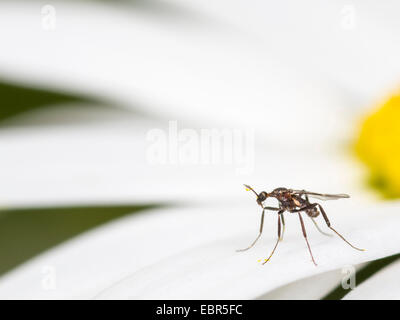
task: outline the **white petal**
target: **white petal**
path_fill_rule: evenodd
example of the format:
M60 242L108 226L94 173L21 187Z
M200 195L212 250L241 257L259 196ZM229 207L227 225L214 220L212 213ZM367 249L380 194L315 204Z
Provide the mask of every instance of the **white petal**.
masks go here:
M6 275L0 282L0 296L12 298L94 298L153 298L157 299L234 298L252 299L293 281L340 268L345 265L361 263L397 253L399 237L396 227L400 221L397 203L364 206L343 201L335 206L325 206L334 226L355 244L367 248L366 252L355 251L340 239L324 237L312 229L312 225L306 220L310 242L319 267L312 265L296 216L286 215L286 229L285 240L279 245L276 254L268 264L262 266L256 260L265 258L271 249L276 237L276 215L267 215L264 235L256 247L246 253L236 253L235 249L248 245L256 235L259 221L259 214L254 205L242 206L235 202L222 206L162 210L132 217L127 217L88 233L46 253ZM47 276L40 271L47 266L53 266L56 273L56 289L47 291L41 284Z
M297 67L304 66L320 73L335 81L337 85L350 91L360 98L365 107L369 107L370 102L381 98L397 85L400 74L400 64L397 58L400 54L400 45L397 40L400 33L400 27L396 13L400 8L399 2L394 0L388 2L383 7L379 1L369 1L357 0L347 3L340 1L331 1L324 3L317 0L297 1L283 1L272 3L261 1L254 1L250 7L246 0L233 1L225 0L209 2L194 0L190 2L191 8L212 16L235 26L239 29L255 35L269 55L285 61ZM186 0L170 0L171 3L188 4Z
M273 290L257 298L261 300L301 300L318 300L323 298L340 284L344 276L342 271L342 269L335 270L326 272L299 280ZM356 269L360 269L364 264L356 266Z
M23 127L2 129L0 133L0 171L2 178L0 189L0 203L5 206L49 205L71 203L109 202L148 203L171 201L189 202L222 199L230 200L232 195L241 194L245 200L250 196L244 192L243 183L251 184L257 189L264 188L268 190L280 186L335 193L346 192L352 194L358 193L357 175L357 166L337 152L334 145L322 146L315 150L303 150L298 146L281 143L273 147L264 141L262 136L256 134L255 141L248 142L241 155L225 159L221 157L217 163L204 163L200 161L189 164L185 164L179 161L168 161L164 164L153 164L146 154L151 143L147 138L148 132L154 128L161 129L169 140L168 122L151 120L136 116L96 110L97 122L64 124L35 127ZM61 116L73 119L73 115L57 110L45 116L49 119ZM83 113L96 105L80 105L74 104L74 108L83 108ZM187 127L184 122L178 125L178 131ZM44 118L39 111L35 118ZM200 131L196 130L196 137L200 139ZM206 153L212 154L212 150L205 149ZM331 173L328 180L326 172ZM173 151L169 148L166 153Z
M314 72L299 65L289 65L286 60L276 59L255 40L219 20L213 25L205 18L190 28L186 22L170 23L136 10L96 3L56 3L57 17L57 29L52 32L45 32L38 24L40 19L38 5L30 3L20 4L1 3L0 8L0 36L4 41L0 55L0 64L3 75L43 85L109 97L128 106L171 119L184 119L200 126L254 127L270 140L315 147L316 143L344 136L348 125L346 114L353 103L346 90L335 88L334 83ZM27 41L13 41L21 38Z
M349 292L344 298L346 300L362 299L363 300L374 300L378 299L387 300L396 300L400 299L400 284L398 276L400 271L400 261L397 261L390 264L386 267L369 278Z

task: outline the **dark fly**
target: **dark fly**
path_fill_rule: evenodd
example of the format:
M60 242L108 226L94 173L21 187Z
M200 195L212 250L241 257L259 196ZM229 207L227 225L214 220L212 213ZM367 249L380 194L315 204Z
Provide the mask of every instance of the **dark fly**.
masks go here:
M309 198L314 198L322 200L333 200L350 197L346 194L324 194L306 191L307 190L296 190L284 188L275 188L272 192L268 193L264 191L258 194L254 189L247 185L244 186L251 191L257 196L256 203L262 207L262 214L259 234L257 237L249 247L236 251L245 251L253 247L262 234L264 219L264 214L266 210L270 210L277 211L278 215L278 238L272 252L263 264L269 261L274 253L280 240L282 240L285 226L284 212L297 213L299 218L305 240L313 262L316 265L308 240L304 223L301 213L305 213L309 217L310 217L316 227L322 234L330 236L321 230L314 219L320 215L321 213L327 225L327 226L349 245L353 248L360 251L365 251L354 246L332 227L328 218L323 208L319 203L311 202ZM279 203L279 207L272 207L264 206L263 203L266 199L271 197L277 199ZM283 231L281 234L281 225L283 225Z

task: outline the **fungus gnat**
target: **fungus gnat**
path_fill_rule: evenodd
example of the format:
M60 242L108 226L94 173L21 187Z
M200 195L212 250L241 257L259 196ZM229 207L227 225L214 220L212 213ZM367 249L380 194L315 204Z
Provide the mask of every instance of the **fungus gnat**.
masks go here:
M354 246L332 227L328 218L322 206L318 203L311 203L308 197L310 197L322 200L333 200L350 197L346 194L323 194L301 190L295 190L284 188L276 188L270 194L264 191L258 194L254 189L247 185L244 185L248 191L251 190L257 197L256 201L262 208L261 222L259 234L250 246L246 248L238 250L236 251L245 251L253 247L262 234L265 210L270 210L277 211L278 215L278 238L274 247L270 255L263 264L269 261L274 253L280 240L282 239L285 228L284 213L285 211L298 214L304 238L305 238L310 255L314 264L317 265L315 261L308 241L304 223L300 212L303 212L309 216L318 230L325 235L332 236L323 232L318 226L314 219L321 213L328 227L338 235L344 241L353 248L360 251L365 251ZM263 206L263 202L270 197L276 198L279 203L279 208ZM282 238L281 235L281 222L283 226Z

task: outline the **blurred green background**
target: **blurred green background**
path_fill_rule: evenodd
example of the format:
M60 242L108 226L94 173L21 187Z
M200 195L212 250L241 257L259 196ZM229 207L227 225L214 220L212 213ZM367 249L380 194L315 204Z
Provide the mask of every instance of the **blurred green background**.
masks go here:
M88 204L84 206L73 206L18 208L0 208L0 276L27 260L56 245L90 229L110 221L129 214L133 214L158 206L154 204L150 205L125 204L121 205L108 205ZM18 126L18 116L43 108L55 108L66 105L71 102L95 102L94 98L81 96L69 93L59 92L0 81L0 88L1 105L0 112L0 130L6 127Z

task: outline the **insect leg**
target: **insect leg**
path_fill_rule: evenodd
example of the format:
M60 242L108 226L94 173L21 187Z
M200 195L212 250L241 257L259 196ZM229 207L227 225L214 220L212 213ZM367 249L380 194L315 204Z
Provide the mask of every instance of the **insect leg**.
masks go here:
M279 211L280 209L281 208L269 207L263 207L263 209L270 210Z
M263 208L261 219L259 234L257 237L249 247L242 249L235 250L238 252L242 252L248 250L253 247L258 240L261 236L263 230L264 218L265 208Z
M326 236L332 237L334 235L326 233L320 229L320 228L314 218L310 217L310 218L318 231L322 234Z
M283 237L285 232L285 225L284 214L282 213L281 213L280 217L281 215L282 227L283 227L282 230L282 236L280 237L280 241L283 241Z
M274 247L273 250L270 255L263 263L263 265L269 261L274 253L280 240L281 236L281 213L283 213L283 210L282 210L278 212L278 238Z
M322 234L326 236L332 237L332 235L327 233L326 233L320 229L317 223L313 217L310 217L310 218L312 221L317 230ZM306 201L309 202L309 198L307 194L304 194L305 196ZM301 191L305 192L304 190Z
M332 227L331 226L330 222L324 210L320 204L317 204L323 216L328 227L332 230L343 240L349 245L353 248L360 251L365 251L365 249L361 249L354 246L348 241L338 232Z
M298 214L300 221L302 229L303 235L306 241L308 248L310 254L313 262L317 267L317 265L314 259L310 246L308 241L306 232L303 220L300 213L298 213Z
M257 237L249 247L243 249L235 250L238 252L242 252L247 250L253 247L260 237L262 233L263 229L264 218L264 214L265 210L273 210L277 211L281 210L279 208L271 207L263 207L262 215L261 219L259 235Z
M314 204L310 204L305 207L298 209L293 210L290 212L297 212L306 211L307 209L311 209L319 205L316 203L312 203ZM330 234L328 234L324 232L320 229L318 225L314 219L315 218L310 217L310 218L317 229L318 231L324 235L329 236L333 236ZM309 196L305 195L307 201L308 201L308 197Z

